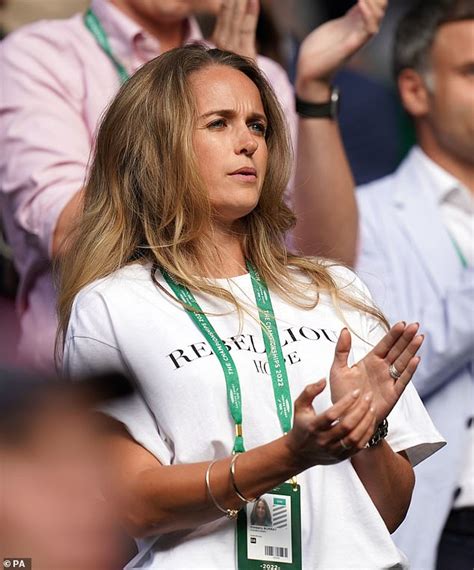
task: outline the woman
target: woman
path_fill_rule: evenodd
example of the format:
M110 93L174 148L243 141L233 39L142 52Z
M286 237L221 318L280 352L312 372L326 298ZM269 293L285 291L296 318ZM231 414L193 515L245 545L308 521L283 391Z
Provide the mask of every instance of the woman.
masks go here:
M272 526L272 518L269 506L265 499L259 498L254 504L250 518L250 525L267 526Z
M384 334L382 316L371 306L367 291L349 270L332 267L328 262L298 257L286 250L284 237L295 221L282 199L290 168L290 151L284 118L268 83L251 62L233 54L194 46L171 51L143 67L122 89L108 111L101 126L87 187L84 214L63 266L59 309L64 343L64 367L69 376L115 367L134 376L139 389L133 400L103 410L110 418L106 439L108 478L106 489L132 535L141 538L139 555L130 567L244 568L242 557L257 556L264 562L291 553L297 568L338 566L385 567L403 562L389 535L405 516L414 482L412 466L442 445L410 382L419 360L416 354L423 340L416 324L399 323ZM240 514L238 538L239 562L235 561L235 515L258 496L271 492L293 532L290 546L253 555L254 540L245 528L245 517ZM284 482L298 474L298 485L293 493ZM390 414L387 439L384 419Z

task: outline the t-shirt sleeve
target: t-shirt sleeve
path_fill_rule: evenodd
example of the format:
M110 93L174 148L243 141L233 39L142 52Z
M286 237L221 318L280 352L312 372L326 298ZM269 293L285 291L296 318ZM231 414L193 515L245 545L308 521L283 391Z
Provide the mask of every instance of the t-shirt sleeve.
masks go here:
M123 424L133 439L156 457L161 464L168 465L172 462L173 456L172 447L160 429L155 417L142 394L139 383L134 378L123 359L120 349L111 342L114 336L113 325L107 314L105 303L92 294L89 303L84 295L73 307L66 337L63 358L63 371L66 377L75 380L105 372L119 372L126 375L135 386L135 392L130 396L99 405L97 409Z
M405 451L413 467L427 458L446 444L444 439L434 426L412 382L410 382L397 403L387 418L389 426L388 430L387 441L395 452ZM385 333L383 326L374 319L369 319L369 339L370 345L376 345Z

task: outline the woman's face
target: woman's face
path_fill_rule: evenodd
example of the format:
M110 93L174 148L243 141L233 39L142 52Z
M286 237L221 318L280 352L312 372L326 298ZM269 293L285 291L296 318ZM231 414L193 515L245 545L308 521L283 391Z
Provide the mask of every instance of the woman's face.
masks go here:
M266 518L266 510L265 505L262 501L258 501L257 505L256 506L256 517L257 521L262 522L264 522Z
M194 149L201 178L209 194L213 209L218 220L227 224L231 224L251 212L258 203L267 167L267 147L265 137L267 122L258 88L246 75L230 67L221 65L214 65L194 73L190 78L190 82L196 105L198 117L194 135Z

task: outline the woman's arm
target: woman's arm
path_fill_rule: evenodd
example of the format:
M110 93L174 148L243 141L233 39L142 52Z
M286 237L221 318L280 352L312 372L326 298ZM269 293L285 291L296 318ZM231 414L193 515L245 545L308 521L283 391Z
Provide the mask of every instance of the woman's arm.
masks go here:
M363 450L351 459L354 468L377 509L384 521L390 533L394 532L405 518L410 503L415 481L414 471L408 458L404 452L395 453L385 440L374 447Z
M105 494L115 507L129 532L134 536L139 537L193 528L224 516L214 505L207 492L205 478L210 461L192 464L164 466L155 457L134 441L121 423L107 418L104 434L106 475ZM241 454L235 465L235 479L240 492L248 498L257 497L313 465L337 463L357 453L371 437L375 420L371 407L370 397L363 397L359 391L352 392L321 414L316 414L311 402L325 387L325 380L307 387L295 402L294 428L285 436ZM237 509L243 506L232 486L229 471L231 456L215 462L210 473L210 485L213 495L221 506L227 509ZM357 443L349 450L344 450L339 443L342 438L349 438ZM344 422L335 422L341 415L345 417Z
M363 393L370 391L373 395L373 405L378 424L386 417L393 408L411 379L419 363L419 359L416 355L423 342L423 336L418 334L419 323L408 324L401 322L393 326L388 332L364 358L350 368L347 364L351 345L351 337L347 329L343 329L337 343L336 354L330 376L332 400L336 401L349 390L359 387ZM364 449L351 458L353 466L390 532L394 532L404 519L409 505L414 485L414 472L406 454L394 452L385 440L371 448ZM400 374L399 379L394 379L389 371L392 364ZM344 444L350 448L354 444L349 437L344 439Z

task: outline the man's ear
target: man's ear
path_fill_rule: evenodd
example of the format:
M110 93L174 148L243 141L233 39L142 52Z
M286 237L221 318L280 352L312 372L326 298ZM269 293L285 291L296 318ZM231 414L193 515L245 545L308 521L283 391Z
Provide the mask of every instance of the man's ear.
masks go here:
M414 117L421 117L425 115L429 112L429 92L426 84L426 80L414 69L406 68L401 71L397 80L400 95L403 105L408 113Z

